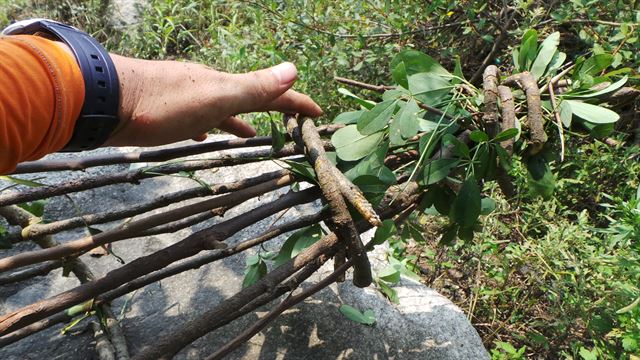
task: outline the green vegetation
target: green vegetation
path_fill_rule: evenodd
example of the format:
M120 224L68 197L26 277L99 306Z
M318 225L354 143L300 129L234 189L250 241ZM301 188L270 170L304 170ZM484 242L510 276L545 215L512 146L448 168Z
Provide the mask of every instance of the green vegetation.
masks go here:
M295 89L310 94L328 113L322 121L349 124L333 137L339 167L374 200L400 176L414 174L426 191L423 209L398 230L389 221L379 228L374 242L383 242L391 236L390 266L376 275L377 288L394 301L393 287L402 273L419 279L444 293L465 310L494 358L639 359L640 350L640 148L632 142L638 123L638 103L606 103L602 96L622 86L638 86L640 67L640 13L638 1L575 0L550 4L540 1L521 1L511 4L513 11L504 10L502 2L440 0L431 2L380 0L350 2L320 1L150 1L137 26L121 28L108 22L103 1L0 1L0 24L29 16L44 16L72 23L91 32L113 51L132 56L200 61L225 71L250 71L287 60L296 63L301 75ZM529 69L541 87L570 62L576 65L566 75L573 81L552 105L548 94L542 96L542 109L548 141L538 150L528 125L498 133L482 128L472 131L470 145L450 134L466 124L477 124L485 98L476 73L496 42L500 47L489 64L497 64L504 78ZM272 264L294 255L320 236L322 229L312 228L295 233L278 253L265 251L248 260L246 285L260 278ZM395 173L381 164L386 154L412 149L425 155ZM357 88L342 89L332 78L340 75L369 83L401 86L382 95ZM508 200L495 181L499 167L509 174L518 192ZM453 159L427 160L439 144L452 145ZM374 322L373 314L343 307L348 317L367 325ZM268 113L250 119L262 133L274 132ZM523 92L514 91L519 122L526 117L527 104ZM431 105L450 115L452 119L419 109L419 105ZM505 154L500 142L515 139L513 158ZM447 180L459 187L457 194L441 184ZM557 126L553 111L558 110L563 126Z

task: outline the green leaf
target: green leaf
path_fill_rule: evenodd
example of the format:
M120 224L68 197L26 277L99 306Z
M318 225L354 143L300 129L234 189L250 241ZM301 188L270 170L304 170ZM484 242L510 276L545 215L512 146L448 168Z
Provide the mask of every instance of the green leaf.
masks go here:
M474 232L473 227L460 227L457 234L460 239L467 242L472 241L474 236Z
M531 72L536 80L540 79L545 73L546 68L551 62L559 44L560 36L560 32L554 32L545 39L540 46L540 48L531 68Z
M443 215L447 215L450 213L452 204L455 199L456 194L448 187L444 186L433 186L429 188L428 192L431 196L433 200L433 204L436 209L439 213Z
M451 245L456 238L457 232L458 234L459 226L456 224L450 224L450 225L444 228L443 231L441 238L439 242L439 245Z
M454 154L462 158L470 158L470 151L467 145L461 141L451 134L445 134L443 137L443 145L447 146L449 145L453 146L452 150Z
M432 73L445 76L450 76L452 75L435 60L429 56L419 51L413 50L405 50L395 56L391 63L391 69L395 69L401 61L404 63L405 71L408 76L419 73Z
M337 92L353 99L360 105L366 109L370 109L374 107L376 103L368 100L364 100L359 97L348 90L344 88L339 88Z
M400 85L406 89L408 89L408 82L406 68L404 62L399 62L392 70L392 77L396 84Z
M599 106L590 104L575 100L565 100L562 102L566 102L570 105L573 115L577 116L581 118L586 121L596 124L604 124L613 123L619 120L620 116L615 112L606 108Z
M628 80L628 76L624 76L624 77L614 83L611 84L605 88L598 91L593 92L584 94L574 94L568 93L561 95L565 98L591 98L600 96L617 90L623 86Z
M394 112L398 100L387 100L377 104L371 109L362 114L357 123L357 130L364 135L369 135L380 131L386 126Z
M371 326L376 323L375 314L372 310L367 310L363 313L357 309L349 305L344 304L340 306L339 311L349 319L355 322L362 324Z
M401 272L397 267L390 265L383 269L378 273L378 277L383 280L390 283L397 283L401 280L400 279Z
M636 340L630 337L626 337L622 339L622 347L628 352L633 352L637 350L638 349L638 345Z
M579 355L581 356L583 360L598 360L598 353L596 349L591 350L591 351L584 347L581 347L579 351Z
M0 175L0 180L4 180L5 181L14 183L18 185L21 185L29 187L35 187L46 186L46 184L39 183L31 180L18 178L13 176L4 175Z
M383 281L378 281L377 283L380 288L381 292L393 303L398 304L399 302L399 298L397 294L396 290L391 287Z
M384 160L388 150L389 143L386 142L381 145L379 145L375 151L362 160L356 165L347 171L345 172L345 176L352 181L358 177L365 175L370 175L375 176L385 183L390 185L396 183L396 178L394 173L389 168L384 165Z
M314 170L309 163L305 161L301 162L290 160L283 159L282 161L288 165L290 171L297 175L302 179L306 180L312 183L317 183L316 175Z
M599 54L591 57L587 59L582 63L577 72L575 70L573 76L574 80L578 79L586 75L596 75L607 68L612 64L613 60L613 56L610 54Z
M415 98L426 104L436 104L440 102L449 94L453 87L447 79L439 75L430 73L418 73L409 77L409 89Z
M457 77L458 78L453 78L452 81L453 84L457 84L462 83L461 79L465 79L462 69L461 63L460 56L456 56L455 59L455 66L453 75Z
M634 310L640 303L640 297L638 297L630 304L616 311L616 314L622 314L630 312Z
M277 256L273 258L275 267L282 265L287 262L302 251L316 242L322 237L323 232L319 224L315 224L313 225L298 231L289 236L289 237L282 246Z
M511 128L503 131L496 135L492 140L492 142L500 142L513 138L517 136L519 132L519 130L515 128Z
M272 147L272 152L278 152L284 147L286 140L284 133L280 132L276 124L273 120L270 120L271 127Z
M572 121L572 115L573 115L570 103L566 101L562 101L559 105L559 111L560 109L559 115L564 127L569 128L570 128Z
M421 179L421 184L426 185L430 185L438 182L446 178L449 174L451 170L457 166L461 162L457 159L437 159L430 162L424 166L424 176L422 180Z
M368 175L363 175L353 180L353 184L357 186L363 193L367 199L372 205L377 206L380 202L384 196L387 189L388 189L389 185L384 182L376 176Z
M47 200L37 200L35 201L26 203L18 204L19 207L25 210L35 216L40 218L43 217L44 213L45 206L47 202Z
M496 208L496 204L495 200L489 197L486 197L481 199L481 215L488 215L493 212Z
M349 125L335 132L331 140L336 149L337 156L342 160L347 161L351 161L358 160L374 152L384 136L384 132L379 132L368 135L364 135L359 132L355 125Z
M372 241L374 245L378 245L382 244L394 235L396 234L397 230L394 221L390 219L387 219L382 222L382 225L377 228L374 235Z
M555 181L552 173L547 161L542 154L538 154L529 158L526 163L528 171L528 185L533 194L540 196L546 199L552 195L555 188Z
M93 308L94 302L93 298L80 304L72 306L65 311L68 316L73 317L74 317L80 314L85 313L89 311Z
M532 64L536 57L538 49L537 40L538 42L537 31L534 29L528 29L523 36L522 42L519 51L519 57L518 62L520 67L519 71L529 70Z
M242 285L243 288L249 287L258 281L266 275L268 270L265 262L260 259L257 264L249 265L246 270Z
M469 138L473 141L477 143L485 142L489 140L488 134L483 131L479 130L474 130L469 134Z
M359 110L358 111L354 111L346 112L340 114L334 119L333 123L340 124L353 124L357 122L360 117L364 112L365 111Z
M412 137L417 134L419 129L418 114L420 110L418 105L415 100L412 99L408 102L407 102L397 116L395 120L398 124L402 137L407 139Z
M556 52L553 56L550 63L549 64L546 73L547 76L551 76L556 74L555 73L564 63L566 59L566 53L558 51L556 51Z
M480 215L481 209L481 204L480 189L474 176L471 176L464 181L460 190L451 208L451 219L464 228L469 228L473 226Z

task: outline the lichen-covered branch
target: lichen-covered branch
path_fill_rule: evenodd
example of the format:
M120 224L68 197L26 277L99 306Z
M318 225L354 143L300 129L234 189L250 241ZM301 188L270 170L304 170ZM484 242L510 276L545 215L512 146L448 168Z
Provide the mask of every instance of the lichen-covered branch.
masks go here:
M540 91L535 79L530 73L525 71L521 73L510 76L503 81L504 85L511 86L518 86L525 92L527 100L527 117L530 134L530 140L529 153L533 155L540 152L547 138L544 129L544 120L542 114L542 110L540 96Z
M486 131L492 139L498 132L498 91L497 87L499 82L499 69L494 65L490 65L484 70L483 79L484 101L484 113L482 118Z

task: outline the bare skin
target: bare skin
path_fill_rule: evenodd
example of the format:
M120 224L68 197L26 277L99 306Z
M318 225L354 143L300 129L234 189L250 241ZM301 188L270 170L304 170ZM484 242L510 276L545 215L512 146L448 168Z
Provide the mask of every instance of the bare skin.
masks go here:
M231 74L214 70L203 65L173 61L154 61L134 59L112 54L112 58L119 76L120 92L119 125L103 146L155 146L190 139L201 141L206 139L206 133L215 128L242 137L254 137L256 133L254 129L236 115L253 112L272 111L287 113L299 113L314 117L322 115L322 110L309 96L290 90L298 76L294 64L284 63L270 68L244 74ZM70 51L64 44L60 44L65 50Z

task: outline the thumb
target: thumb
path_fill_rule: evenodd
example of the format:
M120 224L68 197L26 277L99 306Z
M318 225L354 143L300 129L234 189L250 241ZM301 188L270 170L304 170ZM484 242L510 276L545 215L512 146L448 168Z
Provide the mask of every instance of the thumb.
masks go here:
M233 75L233 79L236 97L232 102L235 104L233 113L244 113L264 110L269 103L287 91L293 84L297 78L297 70L294 64L289 62L285 62L273 67L243 74Z

